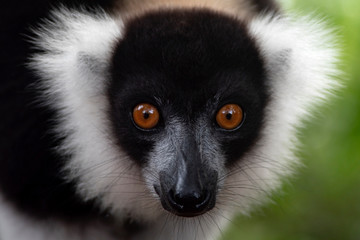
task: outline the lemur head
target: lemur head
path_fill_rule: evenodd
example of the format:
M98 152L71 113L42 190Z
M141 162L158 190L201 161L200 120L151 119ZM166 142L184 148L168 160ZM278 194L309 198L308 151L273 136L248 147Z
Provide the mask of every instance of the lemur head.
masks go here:
M152 11L127 19L102 14L94 16L65 9L54 13L53 21L38 31L39 39L36 45L44 51L33 57L32 65L40 74L43 79L41 84L45 100L60 113L55 130L64 140L59 152L70 156L65 170L67 178L78 183L77 191L85 200L96 199L100 205L117 213L145 218L157 217L159 207L179 216L193 217L216 210L231 211L235 209L246 212L252 204L262 202L266 194L279 186L279 179L289 174L296 160L292 152L296 138L295 130L315 103L319 103L336 84L331 75L337 73L334 66L336 54L328 34L318 22L305 19L296 20L284 16L264 15L245 20L232 15L198 8L190 9L169 9Z
M216 201L216 197L228 168L241 159L242 155L251 147L258 136L261 126L268 94L266 83L264 64L258 49L247 32L245 26L232 18L205 11L171 11L162 13L150 14L132 21L125 28L124 37L116 47L112 62L111 82L109 86L110 114L119 143L132 159L144 169L143 173L148 185L158 194L165 209L179 215L192 216L201 214L213 208Z

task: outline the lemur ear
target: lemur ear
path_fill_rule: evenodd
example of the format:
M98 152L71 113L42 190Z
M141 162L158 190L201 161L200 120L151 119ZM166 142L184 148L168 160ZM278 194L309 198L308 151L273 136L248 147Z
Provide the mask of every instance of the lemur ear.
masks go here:
M89 86L87 89L92 91L93 94L101 94L104 89L104 82L109 76L108 72L109 68L109 63L98 57L86 52L79 52L77 59L77 70L80 76L87 76L87 83Z
M295 114L295 116L309 112L308 110L327 97L333 90L338 89L339 85L338 78L339 74L338 65L339 54L336 42L336 36L332 29L328 29L322 21L313 16L304 17L292 16L281 16L275 17L270 15L257 18L250 23L250 34L252 34L258 44L264 60L268 75L269 86L273 96L280 104L276 106L282 106L289 108L290 112L288 114Z
M266 59L266 66L267 72L274 76L275 75L279 76L279 77L289 71L290 66L290 62L292 58L292 52L293 52L291 48L285 48L276 51L268 55Z
M106 80L107 75L105 74L109 64L112 53L118 39L120 38L123 25L122 19L115 19L101 11L96 15L82 11L74 11L63 7L58 10L54 10L47 21L34 32L36 35L33 41L35 47L41 51L32 56L29 66L39 74L42 79L42 86L49 94L63 92L85 92L90 91L91 95L96 94L96 90L101 90L99 86L105 87L102 81Z
M108 67L108 64L101 59L96 56L90 55L89 53L83 52L79 52L78 56L79 70L85 72L89 73L95 76L103 76L103 75L106 71Z

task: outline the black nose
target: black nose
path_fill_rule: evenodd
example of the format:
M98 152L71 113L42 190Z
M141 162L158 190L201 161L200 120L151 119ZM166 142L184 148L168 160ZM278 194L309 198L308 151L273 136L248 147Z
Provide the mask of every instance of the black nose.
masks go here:
M214 208L216 201L216 191L217 173L214 171L209 171L202 180L200 185L199 179L190 181L187 181L192 178L185 179L181 178L176 178L172 175L167 174L164 172L160 172L160 186L154 186L155 190L160 197L163 207L168 211L179 216L188 217L194 217L205 213Z
M180 216L191 217L195 216L200 215L213 208L216 201L212 201L212 194L208 191L193 191L189 192L177 191L172 189L168 193L167 197L169 205L176 214Z

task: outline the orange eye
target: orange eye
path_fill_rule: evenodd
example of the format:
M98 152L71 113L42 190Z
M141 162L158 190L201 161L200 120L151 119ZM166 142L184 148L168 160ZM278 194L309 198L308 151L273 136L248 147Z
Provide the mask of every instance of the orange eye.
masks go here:
M243 111L241 107L239 105L235 104L227 104L222 107L218 112L216 116L216 120L219 126L224 129L228 130L232 130L239 126L241 123L243 119Z
M141 128L144 129L149 129L153 128L158 124L159 120L159 113L157 109L157 108L150 104L144 103L140 104L139 104L134 108L133 113L133 119L136 125Z

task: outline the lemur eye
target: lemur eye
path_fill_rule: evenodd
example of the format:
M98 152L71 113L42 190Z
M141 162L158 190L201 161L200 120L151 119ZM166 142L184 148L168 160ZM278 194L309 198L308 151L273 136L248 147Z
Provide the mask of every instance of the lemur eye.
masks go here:
M146 103L141 103L136 106L133 111L133 115L132 116L134 121L137 126L143 129L151 129L155 127L158 124L159 120L159 113L157 109L157 108L150 104Z
M242 123L243 117L243 111L241 107L239 105L235 104L227 104L222 107L218 112L216 116L216 120L219 126L224 129L228 130L232 130L236 128Z

